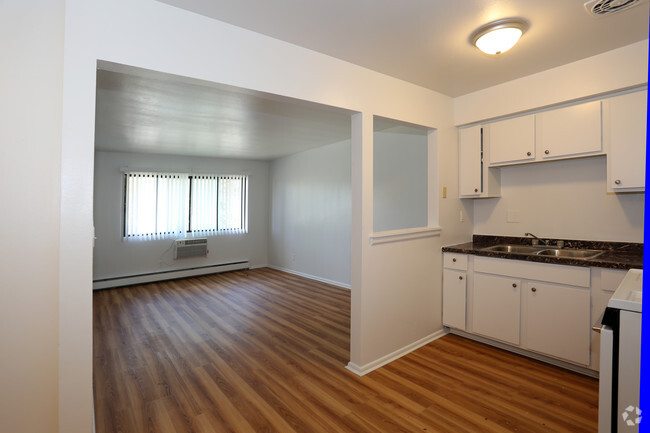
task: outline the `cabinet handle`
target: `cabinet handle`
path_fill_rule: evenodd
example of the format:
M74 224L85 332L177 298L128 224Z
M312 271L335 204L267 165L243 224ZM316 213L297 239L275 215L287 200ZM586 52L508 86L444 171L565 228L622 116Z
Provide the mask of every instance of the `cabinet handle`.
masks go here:
M621 183L621 181L622 180L619 179L615 180L615 184L618 185L622 184Z
M455 258L453 258L452 261L455 262L458 260Z
M547 155L551 153L550 152L547 148L547 150L544 151L546 152L543 152Z
M531 156L533 154L531 152L527 152L527 156Z
M478 192L478 188L475 188L474 191L476 194Z
M517 286L516 282L515 284L514 282L512 285L513 288L516 288Z
M532 292L536 292L538 290L534 287L532 288L531 289Z
M461 276L459 276L459 280L463 280L463 277Z

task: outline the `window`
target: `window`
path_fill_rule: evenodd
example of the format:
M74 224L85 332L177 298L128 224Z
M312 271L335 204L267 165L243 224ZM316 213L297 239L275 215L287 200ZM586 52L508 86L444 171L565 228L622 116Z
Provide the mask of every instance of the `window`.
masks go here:
M189 175L185 174L147 173L125 173L124 230L125 238L142 237L164 237L168 235L179 235L187 233L234 232L247 232L247 176Z

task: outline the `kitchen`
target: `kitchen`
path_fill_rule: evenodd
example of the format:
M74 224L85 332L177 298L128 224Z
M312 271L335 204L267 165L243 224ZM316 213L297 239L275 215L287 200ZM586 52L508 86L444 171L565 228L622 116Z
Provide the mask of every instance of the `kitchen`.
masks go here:
M353 121L357 144L353 151L353 167L366 167L353 177L353 292L371 311L354 304L359 314L351 329L355 338L364 335L364 341L356 340L351 355L357 365L364 367L411 344L426 340L440 329L441 312L423 308L422 303L441 298L441 275L412 274L411 267L442 269L441 247L468 241L473 233L482 233L499 199L482 202L458 199L456 126L469 124L643 86L646 82L647 41L633 42L607 52L455 99L306 50L156 2L100 2L95 10L81 2L69 1L58 25L66 30L65 67L50 57L57 53L28 45L28 52L37 53L64 70L64 86L50 77L52 88L47 95L64 102L64 109L52 107L52 118L64 118L63 138L55 130L48 139L30 138L36 149L50 149L45 143L57 143L63 165L53 184L62 181L60 203L47 208L46 247L40 262L56 256L61 263L40 273L47 283L17 283L19 287L40 287L36 293L44 295L44 309L25 314L15 322L45 333L33 332L37 349L32 359L57 361L43 369L45 377L28 397L15 399L10 412L24 416L23 402L30 401L45 412L42 432L60 421L62 431L83 431L90 422L91 388L89 324L91 271L93 134L96 63L100 59L250 88L353 109L360 112ZM407 251L390 243L375 249L367 245L372 229L372 205L365 201L371 194L371 174L367 171L372 146L366 124L376 114L434 128L439 178L431 186L435 215L428 224L445 228L439 237L412 242ZM642 193L612 200L611 212L600 212L599 206L580 215L588 218L569 222L576 230L596 216L599 226L617 235L605 240L638 242ZM532 232L543 238L591 238L562 231L561 222L552 227L533 224L524 219L525 206L518 202L504 208L519 212L520 223L507 223L505 214L494 224L505 225L512 236ZM528 168L545 172L547 165L560 164L587 174L606 168L604 156L582 160L549 162ZM14 371L17 379L33 383L31 363L15 362L23 366ZM27 260L9 266L36 280L37 274ZM203 47L209 35L211 50L222 53L221 59L210 59L203 50L187 50L191 46ZM518 167L502 169L502 202L507 196L508 175L517 173ZM45 193L35 189L34 198L59 197L59 189L43 185ZM409 287L397 296L390 289L395 280L403 277ZM34 161L20 153L29 166L50 171L50 161ZM25 294L16 294L5 305L23 305ZM18 175L21 164L7 168L7 175ZM396 279L379 271L391 264ZM19 84L28 89L34 84L25 77ZM18 229L31 230L16 218ZM63 31L58 52L63 59ZM20 245L18 235L10 234L9 239ZM30 65L18 66L19 77Z
M644 191L645 157L646 91L642 90L585 102L462 129L460 133L460 197L509 197L508 203L492 203L484 234L503 233L508 235L487 236L475 233L472 242L444 247L443 296L443 323L453 332L595 377L600 377L599 431L621 431L633 427L638 429L641 321L640 298L643 260L642 223L619 216L614 231L621 229L626 233L608 233L588 226L609 209L589 210L593 218L584 213L590 194L604 196L608 190L614 200L621 192ZM519 228L522 221L539 221L552 236L543 238ZM636 323L619 328L618 311L631 310ZM589 158L590 169L581 168L580 157ZM630 292L638 297L635 302L627 303ZM592 160L605 152L607 161ZM585 238L567 237L581 232ZM609 237L623 242L604 242ZM617 171L620 160L628 161ZM590 190L590 183L601 191ZM620 155L627 149L631 150L629 155ZM545 188L555 192L544 195ZM635 422L628 419L633 412ZM623 298L623 307L616 302ZM576 218L566 218L568 212Z

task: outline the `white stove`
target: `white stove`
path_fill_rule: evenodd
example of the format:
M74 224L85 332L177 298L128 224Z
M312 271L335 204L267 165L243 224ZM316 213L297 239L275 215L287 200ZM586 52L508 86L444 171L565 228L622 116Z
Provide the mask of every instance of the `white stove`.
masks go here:
M630 269L608 303L608 307L623 310L641 313L642 311L642 296L643 270L637 269Z
M599 393L599 433L638 433L641 420L639 405L640 357L643 274L642 270L632 269L628 272L610 300L603 317L600 329L601 339Z

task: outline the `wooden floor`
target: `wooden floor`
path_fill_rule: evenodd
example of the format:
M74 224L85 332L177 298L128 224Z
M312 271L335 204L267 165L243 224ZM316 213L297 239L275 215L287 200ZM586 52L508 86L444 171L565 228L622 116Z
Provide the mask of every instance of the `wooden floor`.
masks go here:
M257 269L94 292L94 385L97 433L218 432L514 432L595 432L597 428L597 381L450 334L362 378L344 369L349 359L350 291L270 269Z

